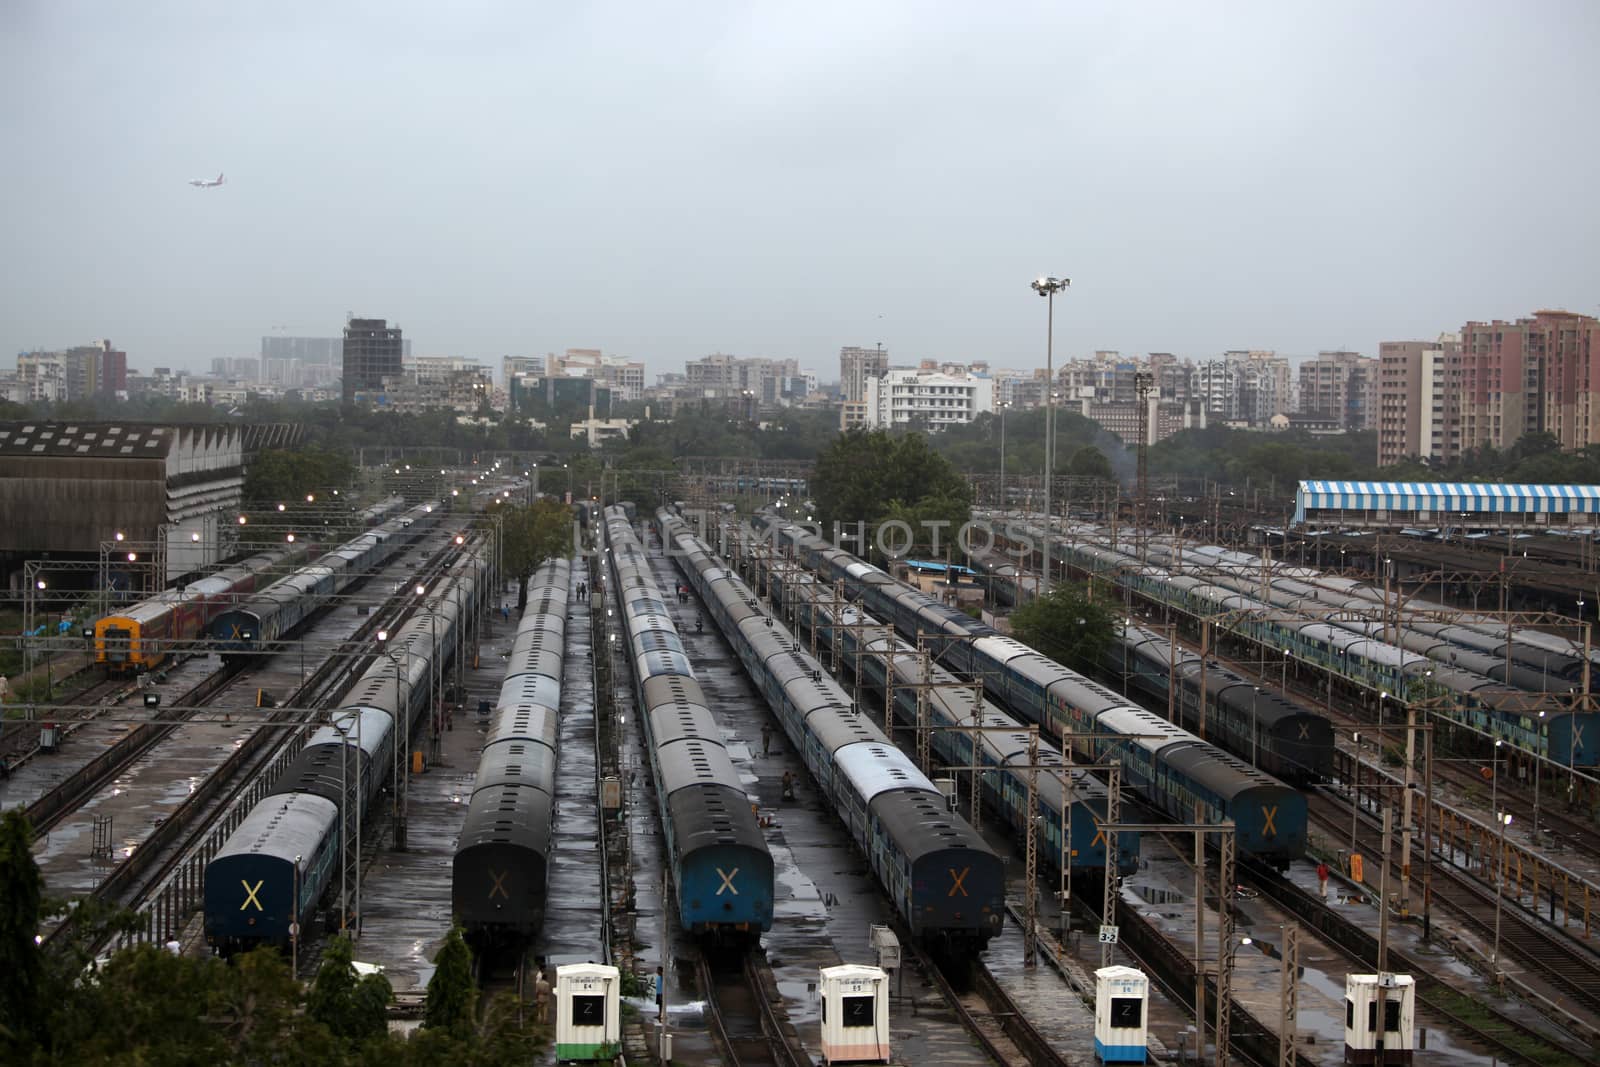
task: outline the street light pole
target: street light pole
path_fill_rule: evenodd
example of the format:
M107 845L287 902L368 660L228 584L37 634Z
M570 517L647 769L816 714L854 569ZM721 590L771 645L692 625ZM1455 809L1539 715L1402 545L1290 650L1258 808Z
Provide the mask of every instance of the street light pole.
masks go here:
M1357 853L1357 837L1358 819L1360 807L1359 786L1361 759L1360 736L1359 732L1353 732L1353 739L1355 746L1352 775L1352 793L1351 797L1352 813L1350 847L1350 853L1352 857Z
M1008 405L1002 402L999 406L1000 426L1000 454L999 489L1000 503L1003 522L1007 509L1007 500L1005 492L1005 476L1006 472L1005 463L1005 413Z
M298 977L298 943L300 930L299 921L301 912L300 903L300 869L303 857L298 853L294 858L291 924L290 928L291 938L291 953L292 957L291 974Z
M1048 595L1051 575L1050 556L1053 517L1052 513L1054 376L1053 369L1053 299L1055 294L1070 285L1070 279L1041 276L1031 283L1033 289L1047 300L1047 377L1045 385L1046 414L1045 421L1044 491L1045 531L1042 560L1043 564L1040 596Z
M1255 686L1252 698L1252 726L1251 749L1251 767L1258 767L1258 743L1257 739L1259 730L1258 715L1258 700L1262 691L1260 686Z
M1496 812L1496 818L1499 823L1499 853L1497 860L1495 923L1494 943L1491 957L1497 985L1503 994L1504 990L1504 972L1499 962L1503 892L1505 878L1506 842L1506 830L1512 821L1512 815L1508 812Z

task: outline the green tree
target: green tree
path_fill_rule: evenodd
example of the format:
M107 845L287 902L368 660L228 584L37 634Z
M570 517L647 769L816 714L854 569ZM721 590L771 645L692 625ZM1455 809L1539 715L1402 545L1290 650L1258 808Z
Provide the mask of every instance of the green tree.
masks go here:
M27 1048L38 1036L41 973L41 950L34 940L39 924L43 882L31 851L32 829L21 808L11 808L0 819L0 976L0 1044L0 1048Z
M316 448L300 450L265 450L250 464L243 489L244 500L261 507L271 507L281 502L290 504L304 501L307 495L328 495L335 487L342 491L351 484L353 467L347 454Z
M812 485L818 521L826 533L834 522L878 524L893 509L917 509L927 501L943 500L938 509L941 516L964 523L970 514L971 490L968 482L943 455L931 449L927 436L913 432L894 436L884 431L855 431L840 435L817 459Z
M511 507L505 511L501 528L503 539L502 557L506 573L519 581L518 611L526 605L528 582L535 571L549 560L562 557L573 551L573 525L571 508L552 498L541 498L529 506Z
M297 1014L304 992L280 952L267 946L238 956L215 977L219 978L209 995L210 1014L222 1032L235 1060L248 1063L281 1062L281 1049L287 1035L294 1034L293 1046L312 1062L335 1059L332 1035L312 1020Z
M459 925L454 925L435 959L435 971L428 984L425 1005L425 1027L443 1030L459 1035L470 1033L474 1025L474 1011L477 995L472 973L472 957Z
M335 1036L357 1045L385 1033L387 1005L392 998L392 988L381 974L359 976L352 964L353 945L347 937L337 936L329 940L320 966L306 998L306 1013L313 1020L322 1024Z
M1103 451L1092 445L1084 445L1074 452L1068 464L1068 473L1074 476L1098 478L1104 480L1113 480L1114 476L1110 461Z
M1090 599L1084 585L1061 583L1052 587L1047 595L1034 599L1013 613L1011 620L1015 637L1060 664L1088 674L1099 667L1107 650L1115 639L1116 615Z

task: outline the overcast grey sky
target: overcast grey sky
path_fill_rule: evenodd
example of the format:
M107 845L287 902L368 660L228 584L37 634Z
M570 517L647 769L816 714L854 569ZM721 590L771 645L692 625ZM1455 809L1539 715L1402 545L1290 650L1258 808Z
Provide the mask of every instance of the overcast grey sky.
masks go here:
M1514 317L1548 305L1600 313L1599 5L1591 0L1433 2L771 3L138 3L8 0L0 5L0 197L6 220L0 283L0 364L18 350L113 338L139 369L257 353L263 333L336 336L347 312L399 321L418 353L497 357L597 345L665 371L711 351L790 358L835 378L840 345L885 343L899 360L986 358L1001 366L1042 366L1045 310L1027 283L1041 271L1071 276L1071 293L1057 300L1057 353L1172 351L1198 357L1247 346L1298 354L1436 334L1469 318ZM222 170L228 184L208 191L184 183Z

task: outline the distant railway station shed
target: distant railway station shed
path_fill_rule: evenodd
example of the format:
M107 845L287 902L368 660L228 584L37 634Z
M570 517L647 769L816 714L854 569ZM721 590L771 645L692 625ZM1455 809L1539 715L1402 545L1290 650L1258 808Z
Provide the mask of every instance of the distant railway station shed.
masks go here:
M1342 530L1430 527L1456 533L1501 530L1547 530L1592 529L1600 524L1600 485L1518 485L1491 483L1408 483L1311 480L1299 482L1293 524L1299 527L1324 526Z
M217 529L223 517L238 513L248 448L246 427L235 425L172 426L130 423L0 422L0 570L14 592L21 580L23 563L29 559L98 560L102 542L114 542L119 532L129 545L153 546L159 537L165 544L166 580L213 562L221 540Z

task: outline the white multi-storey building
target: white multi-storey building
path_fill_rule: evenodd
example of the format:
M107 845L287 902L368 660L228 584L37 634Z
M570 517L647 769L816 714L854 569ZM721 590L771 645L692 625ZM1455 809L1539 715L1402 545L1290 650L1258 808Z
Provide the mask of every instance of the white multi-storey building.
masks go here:
M865 424L870 428L891 428L917 425L934 432L952 425L970 423L979 413L994 411L993 380L985 376L947 373L938 369L896 368L888 370L882 377L869 377L865 383Z

